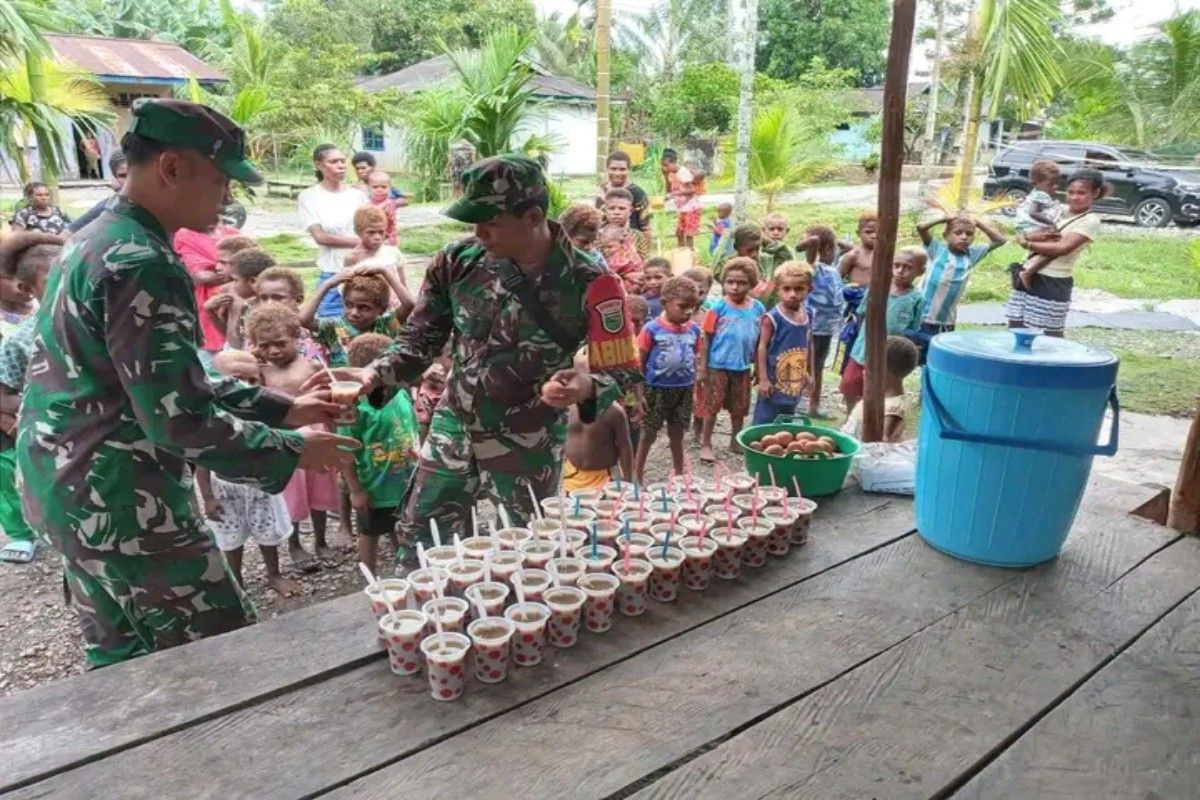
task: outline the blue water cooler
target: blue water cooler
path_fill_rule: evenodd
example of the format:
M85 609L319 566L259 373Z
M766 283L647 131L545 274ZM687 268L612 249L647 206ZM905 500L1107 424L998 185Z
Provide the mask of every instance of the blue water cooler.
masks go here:
M1116 384L1118 361L1113 354L1074 342L1020 330L1003 332L968 331L939 334L932 341L922 380L922 407L915 492L916 523L921 537L934 548L965 560L994 566L1025 567L1057 557L1078 510L1095 455L1113 455L1117 452L1119 412ZM1107 444L1096 444L1107 407L1112 409L1111 433Z

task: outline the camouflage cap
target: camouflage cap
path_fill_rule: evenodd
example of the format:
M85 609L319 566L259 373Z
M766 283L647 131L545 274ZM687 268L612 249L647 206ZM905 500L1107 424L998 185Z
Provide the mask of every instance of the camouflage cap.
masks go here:
M534 204L546 209L548 204L548 193L542 168L535 160L519 154L505 154L476 161L462 173L463 195L443 212L447 217L469 223L487 222L507 211L512 211L524 205Z

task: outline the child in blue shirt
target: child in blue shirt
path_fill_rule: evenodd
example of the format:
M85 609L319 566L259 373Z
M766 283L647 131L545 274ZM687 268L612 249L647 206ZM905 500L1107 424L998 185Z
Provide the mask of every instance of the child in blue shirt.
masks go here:
M805 237L797 246L805 248L808 262L812 266L813 275L807 301L812 337L809 357L811 380L808 411L811 416L825 416L820 406L823 374L832 343L839 334L845 314L845 303L842 278L837 263L837 244L835 232L827 226L816 225L807 229Z
M779 303L762 317L757 356L758 380L758 394L752 425L770 424L779 415L794 413L803 393L810 383L809 361L810 318L804 303L813 285L813 269L797 261L788 261L775 274Z
M696 283L683 275L665 280L661 293L663 312L644 326L638 337L645 380L644 398L645 414L642 436L638 446L635 467L635 480L643 483L646 460L659 431L666 424L675 475L684 473L683 437L692 416L693 406L693 392L697 374L697 355L702 337L701 327L691 319L699 300Z
M756 262L748 257L738 256L724 263L722 275L724 296L706 316L703 326L705 336L697 379L706 383L706 407L702 431L700 459L708 463L715 462L711 442L717 414L723 409L729 412L732 426L730 452L741 453L736 438L748 413L751 387L751 370L754 363L761 321L766 310L762 303L750 297L751 288L758 284L759 277Z

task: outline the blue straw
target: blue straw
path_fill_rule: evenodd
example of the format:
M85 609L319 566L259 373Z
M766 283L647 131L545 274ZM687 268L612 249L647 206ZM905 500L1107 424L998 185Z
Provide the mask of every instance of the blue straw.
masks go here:
M628 518L626 517L624 520L624 535L627 542L629 541L631 536L631 532Z
M634 491L634 500L636 501L640 499L639 484L635 482L633 485Z
M667 499L666 489L664 485L660 491L661 500L664 505L664 509L665 511L665 506Z
M671 536L671 531L669 528L665 537L661 552L662 558L666 559Z
M598 560L598 538L597 525L594 521L591 526L591 558L594 560Z
M574 513L575 517L579 515L581 510L581 500L579 496L575 497Z

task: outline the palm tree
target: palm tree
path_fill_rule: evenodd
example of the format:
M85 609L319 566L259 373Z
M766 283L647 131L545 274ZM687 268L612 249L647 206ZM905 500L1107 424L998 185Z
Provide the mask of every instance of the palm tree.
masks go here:
M829 152L823 136L806 135L803 120L794 105L780 102L763 109L755 115L750 133L749 184L751 188L765 197L767 213L771 212L779 195L813 178L829 162Z
M0 63L23 57L28 53L34 53L43 56L49 55L49 48L40 32L53 28L58 21L57 17L43 5L25 0L0 0Z
M0 148L16 163L22 183L29 180L31 171L25 157L26 144L31 137L38 145L42 180L53 186L70 149L69 137L63 135L60 125L64 117L79 128L92 129L110 124L114 119L108 96L93 76L47 58L31 54L28 58L10 58L0 61Z
M966 36L959 53L969 86L963 148L959 170L962 175L958 206L965 208L968 201L980 123L985 110L993 117L1005 100L1013 102L1022 113L1032 113L1049 103L1062 81L1062 72L1058 65L1061 51L1054 29L1062 15L1057 0L978 0L969 17Z
M725 18L725 3L718 0L659 0L644 16L638 17L635 25L617 27L615 31L620 42L637 50L655 75L668 82L673 79L676 67L690 60L720 60L723 49L720 44L727 34Z

